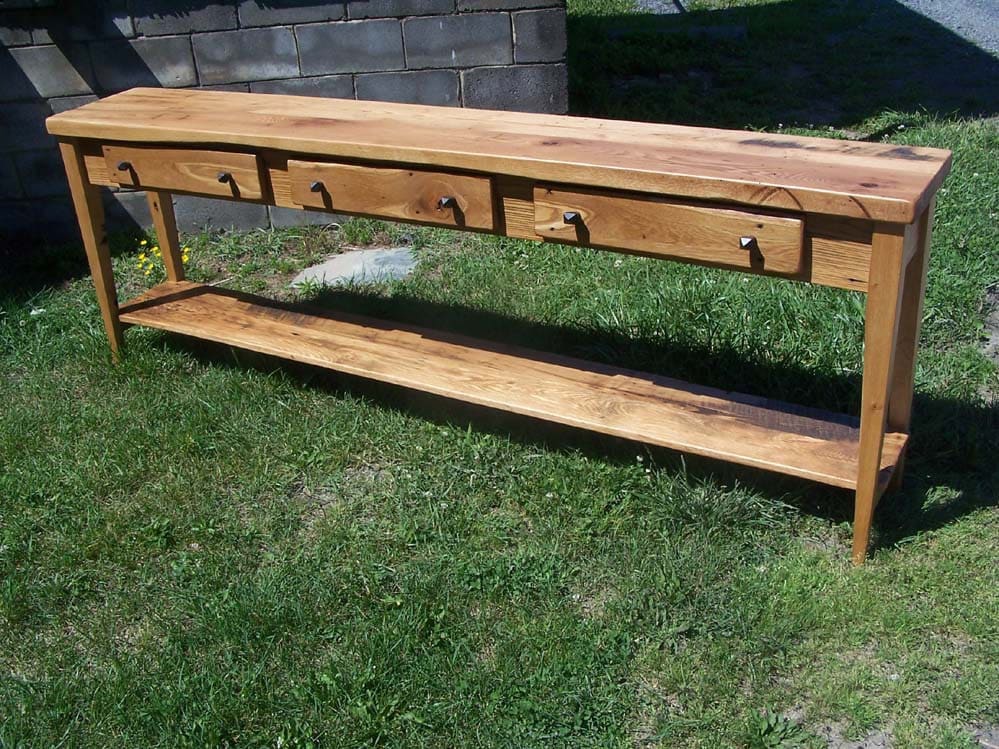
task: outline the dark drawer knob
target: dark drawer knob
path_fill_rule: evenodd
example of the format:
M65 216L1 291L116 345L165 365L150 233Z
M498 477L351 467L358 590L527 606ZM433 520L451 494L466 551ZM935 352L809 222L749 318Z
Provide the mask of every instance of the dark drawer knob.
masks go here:
M218 182L224 184L232 182L232 174L228 172L218 172L217 178Z
M573 225L582 223L582 217L580 213L576 211L567 211L563 213L563 223Z
M117 170L122 171L130 171L132 167L131 163L127 161L120 161L117 165Z
M741 236L739 242L740 249L750 251L758 248L757 238L753 236Z
M314 181L310 183L309 188L311 192L316 193L321 192L324 188L323 182L319 181Z
M458 208L458 202L456 198L452 196L444 196L439 199L438 204L438 209L442 210L450 208Z

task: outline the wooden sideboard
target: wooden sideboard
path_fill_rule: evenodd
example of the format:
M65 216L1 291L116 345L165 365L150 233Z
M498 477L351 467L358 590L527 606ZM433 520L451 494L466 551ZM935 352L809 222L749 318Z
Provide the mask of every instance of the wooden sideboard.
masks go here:
M950 152L937 149L585 118L227 92L135 89L48 118L48 131L58 137L112 352L119 355L127 325L141 325L215 341L504 410L842 487L855 491L853 561L865 560L872 515L880 495L901 477L911 415L914 373L935 193L950 168ZM862 402L858 418L707 388L655 375L356 315L298 309L184 280L171 194L187 194L373 217L663 258L866 292ZM118 304L98 185L145 189L169 279L138 298Z

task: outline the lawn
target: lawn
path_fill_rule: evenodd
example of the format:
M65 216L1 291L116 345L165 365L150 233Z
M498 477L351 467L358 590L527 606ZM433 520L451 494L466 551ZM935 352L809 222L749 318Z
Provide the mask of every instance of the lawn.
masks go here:
M975 733L999 729L999 368L983 351L986 318L999 298L998 63L889 2L698 3L683 17L634 17L624 0L570 0L571 102L576 113L824 135L951 148L956 166L939 197L918 373L914 436L904 486L879 506L870 561L856 570L848 564L852 497L844 492L557 428L145 330L129 330L127 357L113 367L79 247L8 248L0 283L0 747L98 746L231 747L813 747L976 747ZM190 236L190 277L236 288L432 325L827 408L857 409L864 298L858 294L610 254L354 220L341 226ZM288 288L295 271L344 247L409 242L420 261L406 281L333 290ZM112 238L122 297L138 294L163 272L138 268L139 236Z

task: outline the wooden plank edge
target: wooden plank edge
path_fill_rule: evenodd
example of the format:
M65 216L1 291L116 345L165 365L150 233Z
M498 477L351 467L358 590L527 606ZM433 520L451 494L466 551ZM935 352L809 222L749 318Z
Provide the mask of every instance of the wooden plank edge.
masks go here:
M186 336L250 350L323 368L465 402L478 403L475 399L458 396L446 389L415 385L403 376L395 377L375 376L361 368L353 369L347 366L333 367L307 356L299 357L275 351L264 345L254 347L250 341L234 342L226 337L191 333L168 325L158 325L141 312L158 305L213 291L212 287L186 281L161 284L122 305L121 312L124 323L160 329ZM612 427L596 430L591 422L564 417L559 423L589 431L593 431L721 461L775 473L794 476L845 489L856 489L856 478L789 465L783 467L749 456L734 458L731 454L679 440L670 443L636 437L633 432ZM889 433L885 437L882 459L882 475L886 486L908 439L907 434ZM291 311L307 317L308 312L252 295L220 290L221 293L252 303ZM798 407L774 401L767 405L758 404L762 399L727 392L727 400L744 403L757 400L755 407L763 411L780 411L782 406L793 411ZM552 413L527 408L514 409L483 402L479 405L553 422ZM825 417L831 422L840 423L843 415L809 408L811 418ZM688 385L692 390L701 386L670 380L677 386ZM567 362L576 361L571 357L556 357ZM475 340L464 336L456 336L471 343ZM348 315L363 321L362 316ZM514 351L520 347L510 346Z

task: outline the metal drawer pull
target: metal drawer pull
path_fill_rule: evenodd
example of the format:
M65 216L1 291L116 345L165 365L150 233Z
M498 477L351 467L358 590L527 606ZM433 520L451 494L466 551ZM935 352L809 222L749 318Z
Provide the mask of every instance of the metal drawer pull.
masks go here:
M741 249L745 250L749 250L758 249L757 237L753 236L742 236L739 241L739 245Z
M439 199L438 204L438 209L441 210L449 208L458 208L458 202L456 198L452 196L444 196Z
M563 213L563 219L564 223L569 224L577 224L581 223L582 219L581 214L576 211L568 211Z
M218 172L217 178L218 182L224 184L232 182L232 174L229 172L223 172Z
M310 191L314 193L321 192L324 188L323 182L319 181L314 181L310 183Z
M122 161L117 164L117 169L120 171L130 171L132 167L131 163L127 161Z

